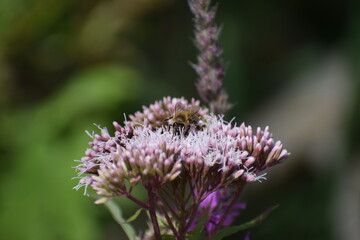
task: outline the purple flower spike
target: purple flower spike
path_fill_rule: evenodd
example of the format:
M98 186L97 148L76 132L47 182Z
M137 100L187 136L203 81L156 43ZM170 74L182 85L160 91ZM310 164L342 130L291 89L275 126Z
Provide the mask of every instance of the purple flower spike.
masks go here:
M205 103L209 104L211 112L215 114L223 114L233 106L228 101L228 95L222 87L222 82L226 71L224 62L221 57L223 50L218 40L221 30L215 23L215 19L217 7L210 7L212 1L208 0L189 0L189 5L191 10L194 15L194 25L195 29L194 34L195 34L194 43L199 50L199 54L197 59L197 63L192 65L198 76L197 88L200 96Z

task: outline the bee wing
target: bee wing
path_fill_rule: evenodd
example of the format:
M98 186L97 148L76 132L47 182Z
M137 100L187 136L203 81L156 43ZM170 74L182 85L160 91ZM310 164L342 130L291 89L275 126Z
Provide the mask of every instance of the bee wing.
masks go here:
M181 111L186 111L186 108L184 104L180 102L177 102L175 106L175 111L174 112L175 114Z
M190 113L194 115L198 113L200 110L200 106L198 106L194 105L196 106L191 106L189 110Z

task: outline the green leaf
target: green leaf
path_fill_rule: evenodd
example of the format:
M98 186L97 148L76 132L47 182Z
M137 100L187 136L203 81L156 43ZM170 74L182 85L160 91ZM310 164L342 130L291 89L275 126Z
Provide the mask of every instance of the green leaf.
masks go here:
M129 223L137 219L137 218L140 214L144 208L141 208L137 210L132 216L127 219L125 223Z
M55 239L90 240L100 238L100 227L96 218L93 204L82 195L83 189L78 192L71 190L78 180L69 180L77 174L71 166L79 165L71 159L79 159L89 138L82 130L91 128L93 122L109 125L112 120L121 120L127 104L138 98L141 80L136 70L116 63L107 62L101 65L91 65L74 74L56 88L52 94L46 94L47 98L42 101L31 101L22 107L12 108L11 106L5 111L0 110L0 131L5 141L1 141L0 150L6 150L3 155L8 163L12 163L7 170L2 172L0 184L0 195L7 197L1 199L1 206L0 223L1 239L16 239L39 240ZM22 203L24 195L31 208ZM119 119L113 119L113 112L118 112ZM124 212L131 208L125 200L128 209L122 206ZM15 134L21 125L21 134ZM25 189L21 194L17 189ZM47 189L45 198L43 189ZM22 226L20 232L16 226ZM29 217L19 217L19 212L24 216ZM10 2L14 0L4 0Z
M275 209L280 205L276 205L268 209L260 215L254 219L250 221L240 225L236 226L230 226L225 228L218 232L219 233L215 236L215 240L220 240L237 232L245 230L256 226L262 223L274 209Z
M162 239L163 240L176 240L175 236L173 235L163 234L165 235L161 235Z
M135 220L136 220L142 211L142 210L146 210L143 208L138 209L132 216L131 216L125 221L121 222L121 224L127 224L134 221ZM100 198L99 198L93 203L98 204L104 204L113 198L106 197L102 197ZM94 194L94 196L91 196L96 199L97 198Z
M94 203L97 204L102 204L106 203L109 199L109 198L104 197L102 198L97 199Z
M135 239L135 232L133 228L130 224L124 223L126 222L123 217L122 214L121 208L112 200L109 200L104 204L108 209L111 213L116 222L120 225L127 236L129 240Z

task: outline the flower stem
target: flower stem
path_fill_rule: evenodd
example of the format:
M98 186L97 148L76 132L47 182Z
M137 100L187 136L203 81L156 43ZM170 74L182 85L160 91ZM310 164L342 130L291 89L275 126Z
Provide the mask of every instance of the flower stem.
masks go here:
M238 187L234 196L231 202L228 206L220 220L216 226L212 233L209 237L209 240L212 240L218 231L219 231L223 224L225 220L228 215L232 210L234 206L237 202L244 188L245 184L245 182L241 182L239 187Z
M143 202L137 199L129 193L125 195L127 196L126 197L130 200L137 204L141 207L147 210L149 210L149 206L147 205Z
M185 199L185 189L188 181L184 180L182 180L182 184L177 193L180 205L179 203L179 207L180 217L179 225L178 236L177 240L185 240L186 238L187 229L186 227L187 221L186 223L187 217L187 209Z
M156 240L162 240L162 239L159 226L157 219L156 213L155 210L155 198L154 190L149 188L148 193L149 208L148 208L150 216L154 230L154 232Z
M164 206L161 200L159 200L158 203L159 208L160 208L164 215L168 223L170 228L175 236L178 237L178 233L175 227L172 222L172 221L167 212L167 211Z
M199 205L201 196L202 193L195 194L195 190L193 184L192 186L192 181L189 181L188 185L191 193L188 193L192 196L193 202L192 206L186 211L188 212L189 210L189 216L187 217L187 221L185 226L185 230L188 230L194 220L196 216L196 214L198 210Z
M173 216L174 217L178 220L180 219L178 218L180 218L178 213L173 209L164 196L160 195L161 200L160 198L162 204L165 205L166 205L167 209L169 209L169 210Z

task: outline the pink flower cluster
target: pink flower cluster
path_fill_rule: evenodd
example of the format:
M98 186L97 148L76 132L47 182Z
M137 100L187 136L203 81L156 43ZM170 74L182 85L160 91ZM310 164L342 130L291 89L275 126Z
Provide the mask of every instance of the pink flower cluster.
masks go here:
M242 181L249 182L259 180L264 177L259 173L271 166L280 162L288 157L289 153L282 148L282 143L274 141L267 126L263 131L259 127L254 133L251 127L244 124L237 126L223 120L221 116L208 115L206 109L200 108L199 114L204 124L203 129L185 136L173 134L171 127L163 127L164 121L174 109L176 104L180 102L187 106L198 106L200 102L193 100L189 102L182 98L178 99L168 97L161 100L130 117L131 121L126 121L124 127L114 122L115 132L114 136L110 136L106 128L101 129L101 135L91 135L93 140L88 144L92 147L86 151L86 156L81 159L81 163L77 168L81 179L78 187L90 185L101 195L108 197L126 195L128 191L125 182L129 182L132 187L139 183L149 188L159 187L163 184L185 176L191 179L197 192L211 192Z
M85 193L88 186L92 187L101 198L98 203L114 197L126 197L145 209L149 211L154 228L154 232L142 239L154 235L159 236L160 232L171 231L177 239L185 239L185 234L195 228L201 214L209 210L205 227L211 236L224 227L230 225L234 218L245 205L236 203L245 184L249 182L265 179L263 171L287 158L289 154L282 146L281 142L273 139L268 127L263 130L259 127L254 132L251 126L247 126L243 123L239 126L230 122L226 122L223 117L209 114L207 109L199 107L199 102L194 100L188 101L182 98L173 98L167 97L147 107L143 107L143 111L130 116L130 121L125 121L123 125L114 122L115 133L111 135L106 128L101 128L101 134L88 134L92 139L77 169L80 180L75 189L85 186ZM186 107L199 109L197 113L201 127L196 127L185 135L182 131L175 132L171 122L163 121L173 115L178 102ZM149 203L142 202L132 195L132 189L138 185L142 185L148 193ZM161 215L165 218L168 225L164 229L160 229L157 220Z

